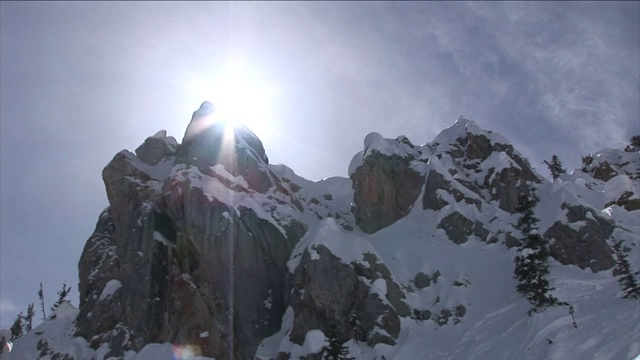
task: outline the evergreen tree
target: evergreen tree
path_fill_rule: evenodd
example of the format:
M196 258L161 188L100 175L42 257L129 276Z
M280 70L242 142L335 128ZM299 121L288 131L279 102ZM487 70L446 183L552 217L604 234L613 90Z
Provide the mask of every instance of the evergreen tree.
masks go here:
M361 332L360 327L361 325L359 320L355 309L352 309L349 314L348 322L352 330L354 339L357 343L359 336L360 338Z
M554 154L553 156L552 154L551 162L545 161L542 163L546 164L550 171L553 179L554 181L562 174L566 174L566 170L563 168L558 156Z
M640 151L640 135L635 135L631 137L630 141L630 145L627 145L624 150L626 152L631 152Z
M514 260L515 264L514 278L518 280L517 291L525 296L533 306L528 312L529 316L534 312L541 312L547 307L555 305L569 305L560 301L550 293L556 288L551 287L547 278L550 271L548 261L550 254L547 240L539 234L537 226L539 219L535 217L533 209L539 200L535 194L532 188L529 188L528 193L522 196L517 209L520 214L517 227L522 233L524 237L523 244L518 250L518 254Z
M12 342L19 338L23 336L23 319L22 312L20 312L17 317L10 329L11 333L11 339L10 339Z
M38 296L40 301L41 309L43 316L42 320L44 321L46 320L46 316L44 303L44 299L42 283L40 283L40 287L38 292Z
M612 246L614 258L617 264L615 265L614 272L618 278L618 281L623 288L623 298L629 298L640 299L640 285L634 276L640 275L640 271L632 272L630 265L627 259L627 255L621 248L622 242L618 241Z
M57 300L51 308L51 312L58 308L61 303L66 300L66 298L70 292L71 291L71 287L67 288L66 282L65 281L61 290L57 292L58 296Z
M341 341L339 336L337 327L335 323L330 323L327 329L326 339L329 344L325 347L324 360L355 360L355 357L348 357L348 348L344 345L345 341Z
M31 331L32 329L32 322L33 318L35 315L34 304L32 303L28 305L27 313L24 317L24 332L27 333Z

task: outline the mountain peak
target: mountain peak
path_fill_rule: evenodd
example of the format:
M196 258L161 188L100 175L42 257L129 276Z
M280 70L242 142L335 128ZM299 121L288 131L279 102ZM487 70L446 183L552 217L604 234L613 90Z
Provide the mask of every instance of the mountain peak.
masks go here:
M252 131L242 124L229 122L216 118L215 106L206 100L194 114L187 128L183 141L176 154L176 164L183 164L197 167L204 174L208 174L213 166L220 163L231 175L247 177L251 188L260 191L265 191L272 185L266 170L266 166L269 161L261 141Z
M472 135L482 135L488 139L491 144L510 144L510 142L503 136L495 132L481 128L475 121L465 118L464 116L460 116L452 125L442 131L434 140L434 144L454 144L458 142L458 139L465 139Z
M211 115L216 112L216 107L212 102L208 101L204 101L199 108L199 109L194 112L193 115L192 119L197 117L201 117L209 115Z
M608 243L622 241L629 251L639 246L637 224L640 154L607 149L593 155L589 166L552 183L542 179L506 139L461 116L432 142L416 147L407 137L387 138L371 132L350 164L349 178L330 178L315 182L304 179L284 165L269 165L260 140L245 126L224 121L211 102L205 102L195 112L181 145L160 130L132 153L125 150L117 154L103 172L109 205L102 213L79 261L80 309L61 306L55 316L17 341L9 359L74 357L100 360L131 355L137 359L173 359L174 350L188 344L204 359L292 359L321 357L325 335L333 329L344 338L351 354L362 360L386 357L400 360L423 358L425 338L434 354L451 354L450 358L492 358L488 351L514 359L526 352L529 358L548 358L548 341L554 340L553 353L566 358L588 357L601 348L606 359L626 358L637 353L639 312L634 302L616 298L620 288L609 270L615 263ZM513 277L513 247L521 247L525 239L517 227L519 198L533 187L541 199L533 211L540 220L538 231L548 241L553 285L576 308L580 328L571 328L568 314L558 323L560 311L527 317L528 303L517 291ZM596 337L591 329L601 327L616 330L612 336ZM632 268L637 268L638 258L630 257ZM614 315L600 311L606 305Z

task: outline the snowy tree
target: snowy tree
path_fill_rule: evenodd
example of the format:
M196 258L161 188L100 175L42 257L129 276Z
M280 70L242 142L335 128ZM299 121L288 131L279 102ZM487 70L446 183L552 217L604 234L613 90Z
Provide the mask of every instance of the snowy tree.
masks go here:
M627 152L631 152L640 151L640 135L633 135L630 140L630 144L625 147L624 151Z
M545 161L542 163L546 164L550 171L553 179L555 181L560 175L565 174L566 174L566 170L563 168L558 156L554 154L553 156L552 154L551 162Z
M360 329L361 325L359 320L357 316L357 313L355 309L352 309L349 314L348 321L353 333L354 340L357 342L357 340L361 335L361 331Z
M57 292L58 296L58 298L51 308L52 313L60 304L66 300L66 298L70 292L71 291L71 287L66 288L68 287L67 286L65 281L61 290Z
M556 288L551 287L547 278L550 271L548 261L550 254L547 240L539 234L537 225L540 220L535 217L534 208L539 200L534 192L533 188L529 188L528 193L522 196L517 209L520 214L517 227L523 234L523 245L517 250L518 254L514 260L515 264L514 278L518 280L517 291L525 296L533 306L528 312L529 316L534 312L541 312L547 307L555 305L569 305L560 301L550 293Z
M614 269L614 273L618 277L618 281L623 288L623 298L627 298L640 299L640 286L635 276L639 275L640 271L632 272L630 265L627 259L627 255L621 248L622 241L617 241L612 247L616 265Z
M325 347L324 360L355 360L355 357L349 357L348 347L344 346L345 341L340 340L337 327L335 323L331 323L327 329L326 339L329 344Z
M32 303L30 304L29 304L27 309L27 313L24 317L24 332L27 333L31 331L32 329L32 324L33 318L35 315L34 304Z
M11 339L10 339L12 342L19 338L23 336L23 317L22 312L20 312L17 317L10 329L11 333Z

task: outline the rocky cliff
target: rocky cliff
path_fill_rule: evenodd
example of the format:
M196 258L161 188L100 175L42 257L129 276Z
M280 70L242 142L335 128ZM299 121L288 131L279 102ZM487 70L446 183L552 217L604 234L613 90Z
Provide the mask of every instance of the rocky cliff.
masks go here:
M551 182L536 172L522 154L502 136L462 117L430 142L418 146L403 136L391 140L371 132L349 166L349 178L334 177L312 183L285 166L270 164L261 142L248 128L218 120L213 104L206 102L194 113L180 144L163 130L145 140L133 153L123 149L102 171L110 206L103 211L79 261L80 305L68 332L83 348L72 353L42 331L33 338L41 357L125 358L151 351L148 344L173 344L174 348L188 347L191 354L221 359L321 359L326 331L332 325L357 358L416 358L412 344L438 338L437 334L457 334L457 342L433 340L433 348L452 346L457 349L430 358L455 358L456 350L488 355L489 348L502 346L493 338L483 349L469 339L485 336L477 333L501 331L510 339L528 326L518 320L526 311L526 301L516 296L512 260L521 235L514 225L519 197L532 185L541 199L536 209L542 234L550 240L555 272L564 274L557 286L584 311L592 305L568 285L572 276L608 282L586 290L600 300L615 297L610 243L616 239L637 252L639 224L634 223L638 214L640 153L619 153L609 150L595 154L593 164ZM545 320L538 331L559 331ZM516 356L522 349L502 350ZM495 324L514 324L515 330ZM528 339L530 347L540 339Z

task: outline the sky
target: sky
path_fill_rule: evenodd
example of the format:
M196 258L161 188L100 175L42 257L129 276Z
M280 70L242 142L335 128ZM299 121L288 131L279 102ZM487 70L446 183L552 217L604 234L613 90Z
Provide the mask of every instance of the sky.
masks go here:
M640 2L9 2L1 1L0 14L0 327L9 327L18 313L37 300L38 283L43 282L47 309L64 282L73 287L70 300L78 306L77 265L82 249L107 201L100 172L120 149L135 150L146 138L163 129L180 142L193 112L206 100L226 104L262 141L271 163L285 163L299 175L312 180L346 175L350 159L362 149L364 136L375 131L390 139L404 134L415 144L425 144L462 115L477 122L480 127L501 133L545 175L549 175L541 162L556 153L569 171L580 166L580 156L606 148L623 148L633 134L640 134Z

